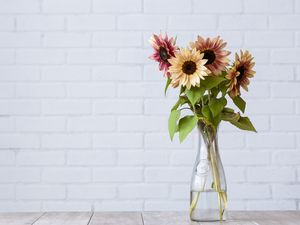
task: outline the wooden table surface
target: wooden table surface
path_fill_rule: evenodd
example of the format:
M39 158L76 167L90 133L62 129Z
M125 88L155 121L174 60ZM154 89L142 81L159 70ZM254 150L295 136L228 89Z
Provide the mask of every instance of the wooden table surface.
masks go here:
M191 222L188 217L188 213L183 212L106 212L47 212L45 213L0 213L0 225L206 225L214 225L219 224L219 222L201 223ZM283 211L251 212L234 211L236 212L230 212L227 221L222 223L221 224L232 225L300 225L300 211Z

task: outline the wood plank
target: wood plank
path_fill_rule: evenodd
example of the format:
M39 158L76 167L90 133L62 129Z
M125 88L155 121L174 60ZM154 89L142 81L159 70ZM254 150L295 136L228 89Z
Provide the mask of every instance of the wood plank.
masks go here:
M143 216L144 224L145 225L197 225L200 223L190 221L189 217L188 212L145 212L141 215Z
M89 225L143 225L141 213L137 212L95 212L91 220Z
M49 213L45 213L39 220L34 223L34 225L88 225L92 215L92 212L47 212Z
M250 212L246 213L257 223L255 224L262 225L299 225L300 223L300 212L298 211L258 211L254 212Z
M43 215L43 213L1 213L0 216L0 225L30 225L34 223L37 219Z

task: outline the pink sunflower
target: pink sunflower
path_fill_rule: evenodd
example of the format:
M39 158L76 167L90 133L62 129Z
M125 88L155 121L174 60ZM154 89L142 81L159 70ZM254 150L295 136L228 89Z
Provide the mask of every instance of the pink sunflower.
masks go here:
M149 58L154 60L158 62L159 64L159 70L164 72L164 76L170 77L170 73L168 72L168 68L169 68L171 64L169 63L168 59L175 56L175 53L178 48L175 45L175 41L174 37L168 38L167 33L164 38L161 33L159 36L155 34L154 33L150 39L150 42L154 50L154 54L149 57Z

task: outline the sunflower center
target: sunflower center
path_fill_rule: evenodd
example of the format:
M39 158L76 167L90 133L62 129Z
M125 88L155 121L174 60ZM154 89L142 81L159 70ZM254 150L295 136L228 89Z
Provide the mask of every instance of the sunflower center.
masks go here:
M185 61L183 65L182 66L182 70L185 74L190 75L194 73L197 69L196 63L192 61Z
M207 59L208 60L205 65L211 64L215 61L216 57L215 53L213 52L215 51L209 50L205 50L201 53L204 53L203 59Z
M245 70L244 66L240 66L237 70L239 73L239 74L236 79L237 79L238 83L243 77L245 72Z
M162 60L166 62L168 62L168 60L169 56L167 51L164 47L160 47L159 50L159 55Z

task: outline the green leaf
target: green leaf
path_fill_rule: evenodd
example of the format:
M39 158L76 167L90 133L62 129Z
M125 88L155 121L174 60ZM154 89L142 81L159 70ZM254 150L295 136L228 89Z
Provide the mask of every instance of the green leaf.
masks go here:
M204 105L202 108L202 113L205 118L207 118L208 121L211 121L212 119L212 115L210 109L208 105Z
M257 132L253 125L248 117L240 117L238 121L236 122L231 122L230 120L230 124L231 123L237 127L243 130L245 130Z
M170 84L171 84L171 80L172 79L168 78L166 84L164 91L165 96L166 95L167 90Z
M218 76L208 76L203 80L201 80L201 86L202 84L208 89L213 89L211 88L215 87L221 83L221 82L226 80L225 78Z
M227 101L224 97L219 99L214 99L214 98L209 102L209 106L210 110L212 113L213 117L217 116L223 109L227 103Z
M233 109L228 107L224 107L223 112L235 113L234 112L234 110Z
M236 96L238 97L232 98L232 99L235 105L244 113L246 105L246 103L240 96Z
M175 110L171 111L168 122L168 126L169 134L172 141L175 133L176 133L178 126L177 127L177 122L180 116L180 110Z
M178 100L172 108L171 111L179 109L178 108L178 107L186 103L187 103L187 99L181 96L180 96Z
M181 143L194 128L197 124L198 120L197 116L185 116L179 120L178 126L179 132L179 137Z
M188 88L185 92L185 93L192 105L196 105L194 104L197 103L203 95L205 91L206 90L202 87L191 87L188 91Z
M239 113L229 112L224 112L224 110L221 114L221 119L225 121L232 122L236 122L240 119L240 115Z

